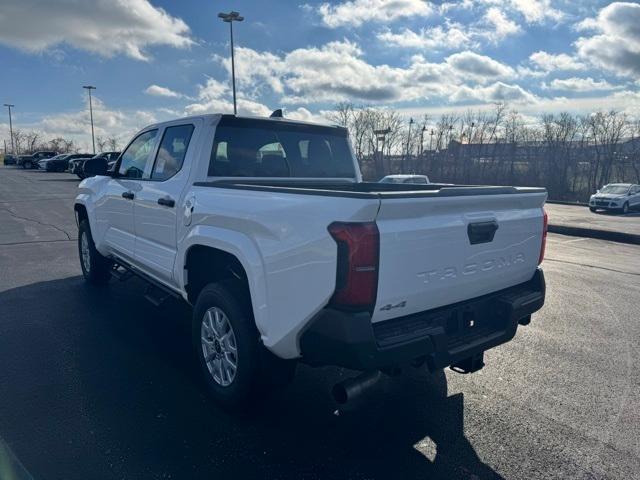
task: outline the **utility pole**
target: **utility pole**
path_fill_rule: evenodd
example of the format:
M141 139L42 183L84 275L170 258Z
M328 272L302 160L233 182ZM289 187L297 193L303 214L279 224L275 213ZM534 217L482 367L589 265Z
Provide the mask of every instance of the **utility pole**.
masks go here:
M12 128L12 119L11 108L16 106L13 104L9 104L5 103L4 106L8 108L9 117L10 129L10 137L12 154L16 154L14 147L14 138Z
M88 84L87 86L83 86L84 89L88 90L89 96L90 115L91 125L92 144L93 146L93 154L95 155L96 151L95 148L94 127L92 109L92 99L91 90L95 90L97 88Z
M386 136L388 134L392 131L389 127L385 129L378 129L373 132L376 137L376 148L378 151L378 161L376 161L376 174L379 180L384 174L384 152ZM381 141L383 147L379 150L378 146Z
M430 153L433 149L432 145L433 141L434 130L432 128L430 131L430 145L429 147Z
M420 149L419 147L420 156L424 155L423 154L423 149L424 133L426 129L426 127L427 126L423 125L420 136Z
M245 19L236 11L232 11L228 13L219 13L218 17L223 20L223 22L229 23L230 29L230 39L231 55L232 77L233 102L234 110L234 115L237 115L236 93L235 76L234 46L233 35L233 22L236 21L240 22Z

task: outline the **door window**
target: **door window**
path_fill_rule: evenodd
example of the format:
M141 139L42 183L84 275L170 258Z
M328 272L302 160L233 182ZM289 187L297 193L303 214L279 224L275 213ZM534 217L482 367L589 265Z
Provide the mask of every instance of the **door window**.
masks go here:
M158 130L152 130L140 134L129 146L122 155L122 157L118 173L120 177L135 178L142 178L146 166L151 157L151 153L155 144L155 140Z
M168 179L175 175L182 167L191 137L194 129L194 125L181 125L166 128L157 154L152 174L150 179L161 181Z

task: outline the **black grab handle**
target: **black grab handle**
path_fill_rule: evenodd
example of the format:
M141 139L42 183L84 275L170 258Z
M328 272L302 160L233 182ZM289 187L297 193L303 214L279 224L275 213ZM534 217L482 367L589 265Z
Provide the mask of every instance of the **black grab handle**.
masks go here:
M497 221L493 220L493 221L470 223L467 228L468 237L471 244L489 243L493 241L495 233L499 227Z
M159 198L157 201L158 204L161 205L169 207L173 207L175 206L175 202L173 199L169 198Z

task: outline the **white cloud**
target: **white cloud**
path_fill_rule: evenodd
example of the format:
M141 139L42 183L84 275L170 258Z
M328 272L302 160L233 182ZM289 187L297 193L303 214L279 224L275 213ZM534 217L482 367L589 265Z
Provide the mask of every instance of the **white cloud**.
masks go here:
M551 0L510 0L511 7L523 15L527 23L541 23L548 19L557 21L562 19L564 15L560 10L552 7Z
M615 86L606 81L597 81L590 77L582 78L573 77L566 79L555 79L548 84L543 84L543 89L562 90L578 92L583 92L607 90L612 90L620 87Z
M184 95L165 87L160 86L153 84L143 91L147 94L153 96L165 97L174 98L180 98Z
M183 20L172 16L162 9L151 5L148 0L122 0L118 1L100 0L96 1L72 0L57 2L46 0L3 0L0 16L0 43L31 52L42 52L62 44L67 44L79 49L85 50L109 57L117 54L121 54L140 60L148 60L149 56L145 49L152 46L164 45L180 48L188 47L194 43L190 36L190 29Z
M595 35L588 37L581 37L575 43L578 55L585 60L598 67L612 71L620 75L635 76L640 75L640 3L614 2L599 11L598 16L594 19L582 23L582 28L596 29Z
M284 88L281 77L285 71L285 65L283 60L275 54L268 52L258 52L252 49L243 47L236 47L235 65L236 71L236 79L240 86L247 86L260 87L253 81L257 78L261 79L261 84L268 86L276 93L282 93ZM213 59L224 66L229 74L231 74L231 62L228 56L213 55Z
M351 0L336 4L324 3L318 7L318 11L325 25L331 28L346 26L359 26L366 22L373 21L387 23L405 17L422 17L430 15L433 11L431 4L424 0Z
M14 119L13 128L25 131L34 131L38 133L42 141L48 141L58 137L73 140L80 151L91 151L91 135L88 100L85 98L84 108L61 113L47 114L36 122L26 122ZM111 108L104 104L99 97L93 96L93 109L95 133L96 137L115 137L122 147L131 138L134 133L143 127L157 121L157 117L154 112L139 110L123 110ZM2 135L2 126L0 126L0 135ZM9 138L7 133L5 138Z
M490 7L479 21L473 22L466 26L460 23L446 20L444 25L438 25L428 28L423 28L417 31L406 28L394 33L389 28L376 34L378 39L393 47L434 50L438 51L471 48L476 50L480 48L480 42L490 42L496 44L510 36L520 33L522 29L518 24L506 17L502 10L496 7Z
M489 57L466 51L451 55L439 63L428 62L422 55L413 56L406 67L397 67L386 64L372 65L364 59L363 52L357 44L346 41L330 42L319 47L300 48L279 56L266 52L262 53L243 48L243 55L239 55L236 72L240 90L248 100L260 97L256 94L269 86L274 93L280 95L280 103L292 105L305 105L349 101L373 103L387 103L422 100L433 98L447 98L462 85L486 84L501 79L513 78L517 75L512 68ZM218 102L222 95L218 90L212 97ZM222 58L217 59L229 69L228 63ZM223 85L216 81L217 88Z
M531 63L546 72L559 71L574 71L583 70L587 67L575 58L567 54L553 54L543 51L538 51L530 55L529 59Z
M511 85L501 82L497 82L493 84L485 87L471 88L467 86L463 86L453 95L452 100L457 103L466 102L474 100L486 103L490 103L501 102L515 104L529 104L536 103L538 100L536 96L517 85Z
M197 100L185 107L185 115L195 115L209 113L233 113L232 92L229 86L212 78L208 78L205 84L198 86L198 93ZM273 111L263 104L254 100L247 98L240 92L237 98L238 113L242 115L250 115L267 116Z
M407 29L405 29L398 33L393 33L388 30L378 34L378 38L392 46L423 49L431 49L435 50L446 49L450 49L468 46L471 41L469 35L457 26L448 27L446 30L439 26L427 29L423 29L417 32Z
M459 72L470 75L477 79L487 79L501 77L510 77L514 75L514 69L487 56L477 54L470 51L466 51L451 55L445 61Z
M424 28L417 32L406 28L398 33L394 33L388 30L378 33L377 38L390 46L408 48L435 50L446 50L464 48L474 45L471 35L465 31L463 26L457 22L446 26L445 28L438 26L431 28Z
M498 7L490 7L484 16L484 20L493 27L491 31L487 32L487 35L489 39L495 42L499 41L509 36L520 32L521 30L520 26L513 21L507 18L503 12Z

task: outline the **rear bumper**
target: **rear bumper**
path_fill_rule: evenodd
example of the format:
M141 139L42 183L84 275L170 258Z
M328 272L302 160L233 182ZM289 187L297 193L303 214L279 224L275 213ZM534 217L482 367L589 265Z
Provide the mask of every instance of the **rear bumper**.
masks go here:
M373 324L369 313L350 313L327 308L321 311L310 323L300 337L300 346L303 362L313 365L335 365L358 370L370 370L406 364L423 359L432 371L452 365L510 340L514 337L519 324L528 324L532 313L543 307L545 295L545 282L542 270L538 269L530 281L507 289L459 303L412 315Z

